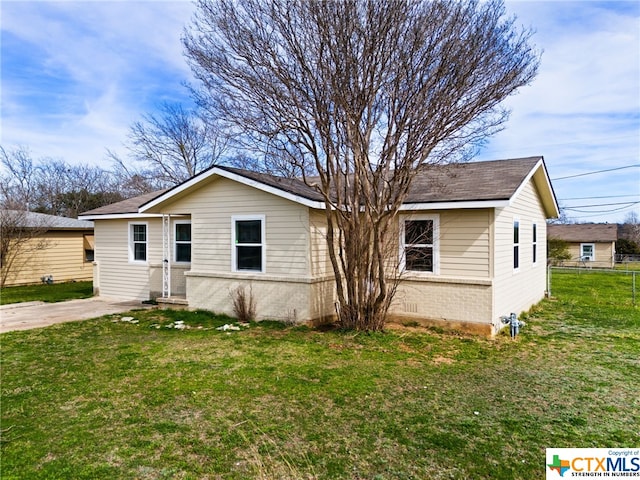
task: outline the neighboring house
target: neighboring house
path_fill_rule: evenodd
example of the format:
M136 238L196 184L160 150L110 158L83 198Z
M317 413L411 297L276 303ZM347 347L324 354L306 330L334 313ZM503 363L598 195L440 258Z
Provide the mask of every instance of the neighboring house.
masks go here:
M231 291L241 285L250 287L257 302L258 318L320 321L335 317L335 287L325 239L327 227L322 196L299 180L281 178L233 168L215 166L167 192L155 193L86 212L81 217L95 221L96 253L94 284L100 295L143 300L153 297L232 315ZM542 157L428 167L419 171L399 217L395 259L403 269L403 277L390 312L390 318L450 326L491 335L501 328L500 316L523 312L543 298L546 286L546 218L558 217L558 207ZM428 242L412 246L408 226L428 231ZM430 258L428 262L405 259L405 250L419 248Z
M21 237L18 246L9 238L9 256L12 262L4 286L23 285L43 282L90 281L93 277L94 222L30 212L2 211L4 235L9 229L5 221L12 223L19 222L15 226Z
M563 262L563 266L580 266L614 268L615 259L615 243L618 237L618 226L614 224L590 224L551 224L547 226L548 232L548 238L553 238L565 241L568 245L571 259Z

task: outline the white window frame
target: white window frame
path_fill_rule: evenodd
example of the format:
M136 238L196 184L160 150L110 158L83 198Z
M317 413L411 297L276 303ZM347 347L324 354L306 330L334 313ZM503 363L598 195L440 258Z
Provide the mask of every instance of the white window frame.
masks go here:
M538 264L538 259L539 255L538 248L538 226L536 222L532 222L532 262L534 266Z
M146 265L149 261L149 227L148 222L133 221L128 223L128 241L129 259L129 263L140 264ZM134 242L134 226L145 226L145 252L146 260L135 260L135 251L134 244L143 242Z
M581 243L580 246L580 260L583 261L588 261L592 262L596 260L596 252L595 243ZM592 255L585 259L584 250L582 249L586 246L590 246L592 251Z
M522 223L518 217L514 217L512 224L511 236L513 245L512 252L512 264L514 272L519 272L521 265L521 249ZM517 240L515 236L516 226L517 226L518 235ZM517 267L516 264L516 258L517 260Z
M173 251L174 255L175 263L180 264L190 264L192 260L188 261L178 261L178 244L189 244L191 247L191 253L190 257L192 258L193 252L193 227L191 227L191 237L189 241L177 241L177 226L183 224L187 224L192 225L191 220L175 220L173 230Z
M231 271L233 272L251 274L266 273L266 216L263 214L256 214L254 215L233 215L231 218ZM258 220L261 222L261 270L253 270L237 269L237 247L242 246L256 246L256 244L240 244L236 243L236 223L239 221L255 221Z
M399 272L415 275L422 275L431 276L440 274L440 263L439 259L440 243L439 222L440 216L437 214L417 214L413 215L402 215L399 219ZM406 248L413 244L405 244L405 230L407 221L420 221L422 220L429 220L433 222L433 244L418 244L414 246L431 247L433 252L433 271L406 270Z

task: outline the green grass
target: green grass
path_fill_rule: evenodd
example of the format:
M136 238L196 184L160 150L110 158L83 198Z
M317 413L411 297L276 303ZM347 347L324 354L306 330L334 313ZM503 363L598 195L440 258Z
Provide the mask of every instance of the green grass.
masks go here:
M50 285L46 284L41 284L22 286L5 287L0 290L0 305L33 301L58 302L73 299L88 298L93 296L93 285L91 281L83 281L81 282L55 283Z
M629 262L627 263L617 263L614 268L617 270L631 270L640 271L640 262Z
M81 479L135 478L140 479L521 479L544 478L546 447L632 447L640 444L640 310L626 304L612 275L605 286L590 277L554 274L554 297L528 313L522 334L514 342L503 334L492 340L417 328L392 329L384 334L362 334L315 330L267 322L225 331L215 329L234 320L204 312L157 310L132 312L135 321L122 321L121 316L57 325L44 329L0 335L2 346L1 479ZM598 294L583 294L591 283L599 286ZM190 328L175 329L182 322Z

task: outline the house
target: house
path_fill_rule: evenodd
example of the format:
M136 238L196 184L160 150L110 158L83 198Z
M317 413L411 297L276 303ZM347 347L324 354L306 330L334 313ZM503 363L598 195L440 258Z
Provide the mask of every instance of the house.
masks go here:
M89 281L93 279L94 222L24 211L2 210L3 235L8 242L8 250L3 261L4 286L24 285L44 282Z
M288 179L216 165L171 190L139 197L83 213L82 218L95 221L96 245L94 284L100 295L143 300L154 298L167 302L182 302L190 307L232 314L231 291L241 285L250 287L257 302L258 318L316 321L332 317L335 312L335 287L325 239L327 230L323 200L315 189L296 179ZM419 171L398 220L397 255L403 266L402 279L390 312L391 319L444 325L490 335L501 328L500 316L527 310L544 297L546 285L546 219L558 216L557 204L542 156L526 158L428 167ZM431 262L414 266L404 258L407 247L415 248L404 228L409 225L433 232L426 244L419 246L430 253Z
M571 256L570 260L562 262L566 266L580 266L613 268L615 263L615 243L618 238L618 226L614 224L600 224L589 223L585 224L548 224L548 238L554 238L567 242Z

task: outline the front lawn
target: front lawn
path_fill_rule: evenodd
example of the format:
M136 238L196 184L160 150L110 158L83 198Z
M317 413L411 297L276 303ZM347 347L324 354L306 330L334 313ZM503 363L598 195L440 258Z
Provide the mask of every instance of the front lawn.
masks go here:
M521 335L515 342L503 334L492 340L417 328L399 328L380 335L315 330L266 322L217 330L233 320L207 313L153 310L2 335L1 478L86 479L485 479L522 479L545 478L545 447L635 447L640 445L640 309L612 300L615 295L575 295L578 274L555 277L555 298L529 314Z
M47 284L41 284L22 286L3 287L0 292L0 305L33 301L58 302L72 299L89 298L93 295L93 282L89 281L82 281L80 282L74 282Z

